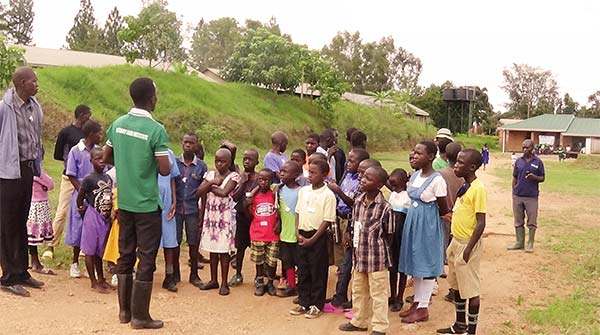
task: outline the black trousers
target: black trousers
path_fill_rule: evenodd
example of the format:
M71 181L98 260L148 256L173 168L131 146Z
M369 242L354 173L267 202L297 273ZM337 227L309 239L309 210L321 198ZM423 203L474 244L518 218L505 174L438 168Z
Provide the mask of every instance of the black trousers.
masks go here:
M162 234L162 230L161 211L157 209L155 212L143 213L133 213L119 208L118 220L119 218L119 250L120 256L118 260L117 270L118 274L131 274L137 258L139 258L139 262L136 273L136 280L143 281L153 281L153 275L156 268L156 259Z
M2 276L0 279L0 285L6 286L20 284L31 277L28 271L28 246L27 223L31 201L33 178L33 161L20 162L21 179L0 179L0 263L2 270Z
M312 246L308 248L298 245L298 252L297 256L298 266L298 283L297 287L300 305L307 308L313 305L322 310L325 303L328 278L328 251L327 244L328 238L326 232ZM299 233L306 238L312 237L317 231L307 232L300 230Z

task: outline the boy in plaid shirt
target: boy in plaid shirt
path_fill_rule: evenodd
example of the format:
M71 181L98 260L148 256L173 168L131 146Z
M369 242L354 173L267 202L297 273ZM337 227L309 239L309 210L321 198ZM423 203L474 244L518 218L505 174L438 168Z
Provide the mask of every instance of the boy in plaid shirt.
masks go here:
M374 166L367 169L361 180L360 185L362 192L355 200L353 209L354 231L352 244L354 248L354 265L352 294L354 314L350 322L341 325L339 329L343 331L366 331L368 327L368 318L371 314L372 335L384 334L389 326L388 311L389 281L389 270L391 256L389 252L389 244L393 231L391 208L380 190L387 182L388 176L385 170L380 167Z

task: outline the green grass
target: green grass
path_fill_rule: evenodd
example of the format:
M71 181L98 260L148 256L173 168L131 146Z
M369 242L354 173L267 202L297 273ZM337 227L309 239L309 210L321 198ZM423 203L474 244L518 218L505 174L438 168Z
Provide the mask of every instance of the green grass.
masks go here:
M224 138L231 140L241 148L251 147L270 148L270 134L276 130L283 130L289 134L291 147L303 146L305 134L309 131L319 132L326 127L316 102L288 95L278 95L268 90L237 83L214 84L189 75L164 72L146 68L130 66L114 66L99 68L69 67L43 68L37 70L40 83L40 99L45 111L44 133L47 139L52 139L64 125L69 123L75 106L81 103L91 106L94 118L107 125L119 116L127 112L131 106L128 90L129 83L137 77L146 76L153 78L158 86L158 104L154 116L165 125L173 142L178 142L185 131L194 130L200 135L209 152L213 152ZM365 131L369 138L369 149L393 151L399 148L406 148L422 138L429 138L436 132L433 128L409 119L395 117L389 112L341 101L335 106L336 120L334 125L343 135L348 127L355 127Z
M484 144L488 145L489 150L495 152L500 151L499 144L498 136L482 135L474 135L456 134L453 138L457 141L462 143L466 148L471 148L475 149L479 151L483 148Z
M557 156L551 155L545 156L540 156L544 164L546 175L545 182L540 184L540 192L553 192L578 195L579 196L600 196L600 189L598 185L600 182L600 157L596 156L581 156L578 160L570 159L563 162L558 162ZM505 188L510 189L512 181L512 169L508 168L497 168L494 173L504 181L500 185Z

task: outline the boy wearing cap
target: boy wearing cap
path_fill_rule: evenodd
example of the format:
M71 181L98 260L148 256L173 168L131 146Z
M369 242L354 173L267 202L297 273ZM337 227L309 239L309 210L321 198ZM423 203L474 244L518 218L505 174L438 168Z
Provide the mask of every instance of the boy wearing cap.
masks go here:
M439 156L433 161L432 166L435 171L439 170L449 166L446 154L446 146L450 143L454 142L454 139L452 137L452 133L449 129L445 128L440 128L437 133L434 141L438 147L439 152Z

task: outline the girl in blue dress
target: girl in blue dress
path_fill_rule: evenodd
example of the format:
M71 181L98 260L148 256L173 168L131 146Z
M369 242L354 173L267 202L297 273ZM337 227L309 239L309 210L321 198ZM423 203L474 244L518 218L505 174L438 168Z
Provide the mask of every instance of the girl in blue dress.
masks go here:
M428 307L436 277L443 273L444 259L443 237L440 217L449 212L446 200L447 186L442 176L431 167L437 151L435 143L428 141L422 141L414 147L414 155L410 164L418 170L411 176L407 190L410 201L404 225L400 253L399 272L412 276L414 280L414 302L408 310L400 313L403 323L411 323L427 321L429 316Z

